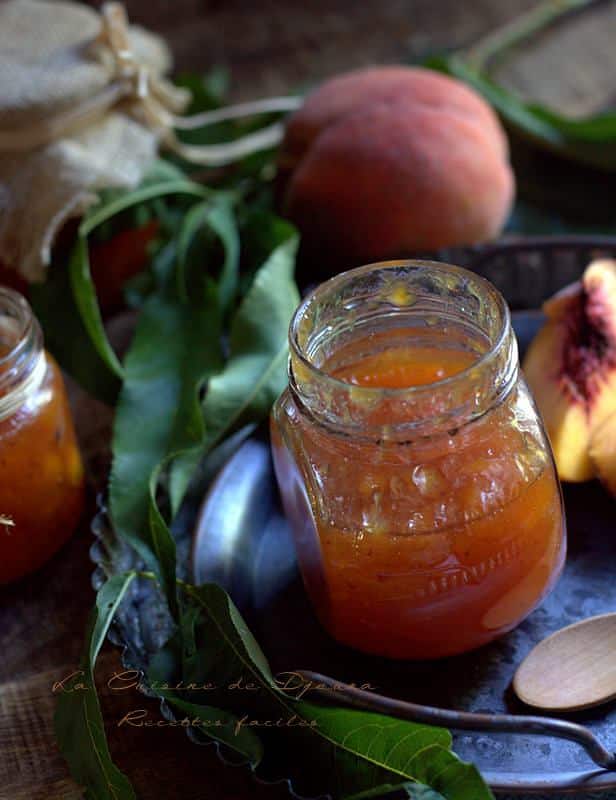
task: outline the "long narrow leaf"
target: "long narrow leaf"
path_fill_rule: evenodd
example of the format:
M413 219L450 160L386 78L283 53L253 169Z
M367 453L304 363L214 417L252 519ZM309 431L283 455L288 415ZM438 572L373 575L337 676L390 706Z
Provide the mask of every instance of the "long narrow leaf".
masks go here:
M94 207L86 216L80 226L79 231L81 235L88 236L96 227L125 210L153 199L173 195L185 195L205 199L210 196L210 191L202 186L187 179L173 179L156 182L147 182L135 190L126 192L106 203Z
M353 783L361 784L366 766L362 761L373 767L393 773L403 779L409 779L429 787L449 800L473 800L490 796L478 771L474 766L460 761L450 750L451 738L448 732L442 729L409 723L374 713L331 707L325 707L302 701L299 705L301 714L306 719L315 720L318 724L318 732L334 744L338 751L338 759L348 759ZM368 769L367 779L376 773Z
M402 784L394 785L385 784L347 797L345 800L383 800L384 797L392 793L401 794L399 793L404 792L409 800L445 800L444 796L427 787L417 784L407 782Z
M293 235L277 248L257 274L252 285L232 322L230 340L230 358L223 372L210 380L203 410L206 429L206 444L209 448L229 432L241 426L249 417L251 422L266 415L275 399L286 384L287 345L288 327L292 314L299 301L299 294L293 279L294 260L297 247L297 237Z
M177 696L172 690L158 690L157 694L168 701L175 709L184 713L190 721L193 732L199 731L211 739L230 748L243 757L250 766L254 768L258 765L262 757L263 751L262 743L256 734L248 728L240 726L238 718L234 715L224 710L209 706L193 703Z
M313 761L313 771L329 763L330 775L318 775L324 788L336 797L343 797L389 783L411 781L427 787L448 800L487 800L492 796L475 767L462 762L450 751L451 737L447 731L362 711L319 705L303 700L296 700L280 688L271 672L266 658L229 597L220 586L209 584L196 588L188 587L187 591L203 610L203 635L216 659L209 662L207 675L199 676L223 685L230 675L259 683L262 691L256 708L270 717L297 718L304 721L305 726L284 730L279 739L269 731L269 745L282 750L293 734L293 746L286 751L287 767L300 782L311 772L305 763Z
M112 373L121 379L123 372L122 367L107 337L104 327L90 269L87 239L80 234L75 245L70 262L70 274L72 291L74 299L84 325L94 346L102 360Z
M71 769L72 776L85 787L87 800L135 800L135 794L126 776L118 770L111 759L105 735L103 721L94 681L94 667L101 647L115 613L135 575L135 573L113 576L98 593L96 607L90 619L85 655L79 671L60 687L54 722L58 744Z
M46 347L54 355L61 367L73 377L86 391L109 405L113 404L117 398L120 382L116 374L109 370L92 341L73 297L68 263L54 263L44 284L30 286L30 299L35 313L43 328Z
M257 272L252 285L242 301L231 323L230 344L230 357L223 370L210 378L201 418L202 432L201 439L174 460L171 468L170 491L173 513L177 511L196 466L201 460L224 436L248 423L255 423L267 415L272 404L286 383L287 341L289 320L300 298L293 277L297 238L293 228L280 220L271 228L278 244L269 257ZM190 428L194 431L199 423L195 417L191 417L194 421Z
M201 307L178 303L175 299L154 295L147 301L142 310L133 342L125 360L125 377L116 412L113 436L114 457L110 482L110 508L114 526L118 534L136 548L150 569L159 576L172 605L175 594L175 546L155 503L156 483L161 464L177 446L177 420L196 403L198 389L204 377L220 365L220 332L216 303Z
M240 246L238 233L233 212L233 196L227 193L219 192L210 199L193 206L187 213L178 236L178 257L177 276L178 288L181 296L186 296L187 263L192 244L199 233L205 228L211 229L221 241L224 251L224 258L221 272L218 282L218 294L222 311L226 311L232 302L237 290ZM207 269L208 264L202 264L203 269Z
M499 113L512 129L522 136L529 138L566 157L600 168L616 170L616 113L607 112L590 119L580 120L570 119L539 105L527 102L496 83L484 72L476 70L461 57L455 55L431 58L426 62L426 66L449 74L467 83L481 93Z
M70 264L71 285L74 299L84 325L94 347L109 370L115 375L121 378L123 374L122 366L108 340L102 320L101 314L91 273L88 250L88 236L100 225L123 211L142 204L147 201L171 195L185 195L200 198L208 197L211 193L199 185L186 179L174 179L151 183L146 181L144 185L133 191L126 192L108 202L98 205L88 213L80 224L77 241L72 254Z

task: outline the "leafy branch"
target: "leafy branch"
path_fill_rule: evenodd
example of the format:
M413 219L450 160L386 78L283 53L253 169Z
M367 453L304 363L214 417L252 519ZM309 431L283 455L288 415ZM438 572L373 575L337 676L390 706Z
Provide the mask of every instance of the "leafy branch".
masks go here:
M226 686L230 677L249 677L261 690L255 703L249 707L250 725L244 707L238 711L199 702L189 702L172 690L153 688L154 693L187 718L204 726L202 730L209 738L239 754L255 771L263 763L266 747L270 752L286 751L286 767L297 792L329 792L334 797L366 797L403 788L410 798L425 800L480 800L492 797L475 767L458 760L450 750L451 738L447 731L362 711L314 704L285 692L271 672L267 660L225 590L212 583L197 587L177 582L193 604L184 607L185 619L195 609L199 610L193 621L214 657L207 660L207 668L191 676L191 680ZM125 776L115 768L109 754L93 677L95 662L114 615L136 574L132 572L111 577L99 592L89 631L86 652L81 668L61 690L55 718L57 739L75 778L86 786L87 796L99 800L128 800L135 797ZM281 714L283 720L301 719L305 726L280 729L266 728L267 735L261 738L251 727ZM319 770L325 762L331 768L325 773ZM318 774L318 789L310 780Z
M51 282L37 290L36 306L44 324L48 341L63 363L83 384L116 404L112 444L113 460L109 488L110 512L115 534L132 548L163 593L175 628L171 638L150 664L146 680L175 713L200 719L199 736L230 750L261 774L279 773L278 759L282 759L297 791L342 798L375 796L376 792L402 789L414 800L482 800L492 796L475 767L460 762L452 752L449 732L356 710L315 704L284 691L272 674L266 658L228 594L218 585L193 586L179 581L173 528L188 487L221 440L264 419L286 382L287 328L299 296L293 277L297 238L293 228L273 214L261 187L251 199L244 171L234 184L218 190L198 185L175 167L162 162L136 192L112 192L83 219L68 263L56 265ZM112 576L98 592L81 668L69 689L85 689L60 693L55 720L58 742L75 777L95 800L128 800L135 797L129 782L111 761L94 682L95 662L113 618L138 573ZM89 243L122 216L143 211L161 221L161 232L140 290L134 338L122 360L112 349L104 327L89 264ZM154 680L163 663L181 680L211 681L221 687L246 674L260 687L251 700L220 690L212 696L183 697L170 690L156 689ZM298 724L284 729L267 725L274 715Z
M110 755L105 735L103 721L94 680L94 666L116 611L136 574L131 572L112 577L102 586L97 595L96 604L89 621L84 654L80 668L62 688L58 700L54 719L56 736L60 749L67 759L73 776L86 790L86 798L93 800L134 800L135 794L126 776L115 767Z

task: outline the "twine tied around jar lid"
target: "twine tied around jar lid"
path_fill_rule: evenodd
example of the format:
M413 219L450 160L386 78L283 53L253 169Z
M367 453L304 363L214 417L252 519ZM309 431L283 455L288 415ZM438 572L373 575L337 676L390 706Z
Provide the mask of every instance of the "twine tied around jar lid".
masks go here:
M252 153L276 145L284 132L280 121L221 144L192 145L181 141L180 132L253 115L294 110L301 101L296 97L276 97L217 109L190 116L181 116L191 99L189 90L175 86L167 76L172 66L172 55L161 37L129 22L123 4L108 2L100 11L70 0L0 0L0 264L16 271L30 283L44 281L57 237L69 219L83 216L106 188L134 190L154 167L160 149L174 152L185 160L207 167L220 168Z
M286 112L296 109L302 101L295 96L270 98L188 116L180 116L191 100L190 92L173 84L150 66L139 60L130 42L128 20L124 6L118 2L108 2L101 8L101 30L91 49L97 59L109 69L110 81L103 88L70 107L49 113L33 122L0 131L0 153L22 153L30 151L72 134L100 120L113 109L121 106L157 135L162 145L190 162L211 167L224 166L252 153L279 144L284 131L282 124L277 122L228 143L207 145L191 145L181 142L176 135L175 130L192 130L222 121L263 113Z

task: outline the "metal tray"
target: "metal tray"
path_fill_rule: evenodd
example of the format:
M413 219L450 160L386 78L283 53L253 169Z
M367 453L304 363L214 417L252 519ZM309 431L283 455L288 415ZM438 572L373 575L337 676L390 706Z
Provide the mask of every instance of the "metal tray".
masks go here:
M292 538L278 501L266 437L247 441L225 466L210 489L200 512L193 554L194 574L197 582L213 580L225 586L243 612L276 671L296 670L330 676L332 680L360 683L368 681L379 688L382 696L366 696L350 690L345 698L349 703L416 720L476 731L455 733L454 748L461 758L475 762L495 791L513 793L546 792L559 796L564 793L616 788L616 704L554 722L545 717L533 717L514 697L509 686L516 667L535 644L557 629L589 616L616 610L616 527L613 501L597 484L565 488L569 537L569 563L555 591L531 617L511 634L469 655L432 662L400 663L365 656L342 647L329 638L315 618L299 576ZM514 325L522 351L541 325L541 312L514 312ZM592 741L579 726L596 737ZM577 745L566 739L578 738Z
M350 692L347 700L373 710L449 727L453 730L466 725L478 732L457 732L454 737L454 748L460 757L475 763L495 790L511 793L543 792L561 797L565 792L616 789L616 772L601 768L581 746L554 736L560 733L575 735L571 729L549 731L547 718L526 719L528 712L513 696L509 687L516 667L535 644L551 632L587 616L616 610L616 547L614 503L599 486L573 487L565 492L569 530L569 560L564 574L552 595L514 632L472 654L430 662L394 662L366 656L341 646L328 637L315 618L298 573L293 542L278 501L267 441L252 439L247 441L228 462L210 489L201 511L193 555L196 582L217 581L231 593L275 670L325 674L337 682L369 683L386 696L358 697ZM607 707L568 717L588 729L607 750L616 749L616 702ZM497 716L473 721L458 712L517 716L512 720ZM388 698L421 704L421 708L392 704ZM537 736L542 730L553 735Z
M338 645L324 633L313 613L298 573L293 543L278 501L266 433L245 442L237 450L230 441L227 453L234 452L214 479L199 510L199 497L191 497L174 525L181 577L192 577L197 582L214 580L224 586L242 611L275 670L300 670L328 675L337 681L370 682L381 694L362 697L348 693L348 702L416 719L444 724L454 731L454 748L462 758L475 762L498 795L542 794L551 797L616 797L616 771L612 770L616 741L616 704L550 721L547 717L527 717L529 710L516 700L509 687L516 667L535 644L551 632L582 618L616 609L616 519L614 502L598 484L565 487L570 556L563 576L552 595L517 630L476 652L434 662L396 662L362 655ZM526 239L441 254L442 259L468 266L489 277L503 292L513 307L538 305L547 296L579 275L592 253L616 254L615 238L566 237L558 239ZM144 666L169 635L169 620L149 581L134 581L118 616L111 638L124 649L124 662L135 669ZM92 553L97 566L93 581L96 588L106 575L137 566L134 554L116 540L102 514L93 526L98 538ZM540 311L514 312L514 324L522 352L542 322ZM468 718L468 713L488 715L489 719ZM163 702L163 714L172 714Z

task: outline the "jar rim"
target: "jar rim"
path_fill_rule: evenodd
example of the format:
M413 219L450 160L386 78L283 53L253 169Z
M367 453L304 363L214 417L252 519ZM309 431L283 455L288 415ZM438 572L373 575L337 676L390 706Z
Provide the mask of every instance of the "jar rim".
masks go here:
M0 356L0 422L13 415L40 385L46 372L46 362L40 326L27 301L21 294L7 287L0 287L0 315L5 314L15 323L13 332L14 342L7 342L7 352Z
M477 359L457 373L427 384L394 387L352 386L353 390L362 393L364 397L374 396L385 397L415 396L435 388L445 388L455 383L463 382L474 371L488 365L495 357L505 344L511 329L511 317L509 308L503 296L490 281L476 273L456 265L424 259L395 259L379 262L375 262L340 273L317 286L304 298L294 313L289 328L289 343L292 355L310 372L321 381L326 380L332 388L347 389L352 385L317 366L303 351L298 338L299 328L311 307L324 297L356 278L371 272L408 267L426 267L443 275L448 274L471 280L490 298L500 317L500 327L496 336L490 340L489 347Z
M0 313L6 308L10 311L14 312L15 318L18 322L19 328L16 334L16 342L4 355L0 355L0 370L8 364L17 360L21 354L28 346L29 337L35 323L34 316L30 306L25 297L18 292L8 287L0 286Z

